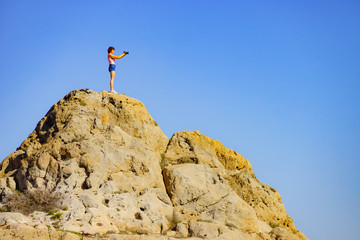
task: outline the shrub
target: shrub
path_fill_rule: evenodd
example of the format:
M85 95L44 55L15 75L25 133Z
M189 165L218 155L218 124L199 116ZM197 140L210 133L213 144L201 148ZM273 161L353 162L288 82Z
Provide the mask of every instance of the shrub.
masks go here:
M180 164L193 163L198 164L198 159L196 157L192 157L184 156L177 160L177 163Z
M54 215L55 213L55 211L53 210L49 210L48 213L48 215Z
M279 224L273 223L275 222L270 221L269 223L270 227L274 228L279 227Z
M177 219L175 215L173 213L173 217L170 219L168 219L170 223L168 229L162 232L162 234L166 234L168 231L175 230L176 225L182 221L178 219Z
M149 233L149 232L143 229L136 229L138 230L130 231L130 232L134 233L132 234L144 235L148 235Z
M16 191L10 196L8 201L4 203L3 208L4 211L19 212L23 214L27 215L35 211L49 212L60 208L59 199L61 198L60 194L52 193L43 190L37 189L35 190L22 192Z
M165 157L165 154L163 153L160 155L161 157L160 165L161 169L164 169L167 165Z
M53 215L52 218L52 219L56 219L57 220L61 219L63 213L57 213Z

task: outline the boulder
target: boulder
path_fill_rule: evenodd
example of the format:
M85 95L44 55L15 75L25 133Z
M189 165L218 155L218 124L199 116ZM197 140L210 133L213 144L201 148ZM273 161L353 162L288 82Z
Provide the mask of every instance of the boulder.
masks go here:
M257 217L268 225L267 228L271 225L280 226L290 232L295 232L300 239L307 239L304 235L296 229L292 219L287 213L283 204L279 193L274 188L259 181L256 177L251 166L250 162L241 155L233 150L226 148L223 144L204 135L197 131L181 131L174 134L171 138L163 157L163 165L177 165L191 163L195 164L206 165L213 169L222 176L222 178L227 180L227 183L237 195L255 210Z
M189 163L187 164L173 165L169 166L164 169L164 178L167 191L174 206L181 215L181 219L192 219L232 227L243 230L250 233L260 231L263 224L257 219L256 212L230 188L225 179L218 173L207 165L199 164L193 164ZM204 228L206 224L198 224L200 229ZM208 234L213 235L210 231ZM213 227L205 227L210 229Z

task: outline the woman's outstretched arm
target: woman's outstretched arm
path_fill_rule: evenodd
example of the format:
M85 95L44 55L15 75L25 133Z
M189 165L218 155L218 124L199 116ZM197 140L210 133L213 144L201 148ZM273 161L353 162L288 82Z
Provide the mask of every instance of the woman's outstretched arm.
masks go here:
M124 53L120 55L118 56L117 56L110 54L108 55L112 58L119 59L125 56L127 54Z

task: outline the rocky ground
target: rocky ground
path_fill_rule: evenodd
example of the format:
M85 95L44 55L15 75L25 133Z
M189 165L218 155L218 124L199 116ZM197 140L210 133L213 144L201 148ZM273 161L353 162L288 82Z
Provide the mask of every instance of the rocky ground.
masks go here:
M303 233L299 232L283 206L280 195L275 189L259 181L255 176L250 162L240 154L224 147L221 143L206 136L197 131L183 131L175 133L170 139L165 135L141 102L127 96L81 89L71 92L53 106L28 137L17 150L4 159L0 166L0 196L2 212L0 214L0 239L117 239L121 240L182 239L300 240L307 239Z

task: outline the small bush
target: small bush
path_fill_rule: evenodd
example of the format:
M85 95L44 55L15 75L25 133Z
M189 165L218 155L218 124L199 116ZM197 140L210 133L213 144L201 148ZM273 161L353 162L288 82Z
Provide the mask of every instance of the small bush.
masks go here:
M270 221L269 223L270 227L274 228L279 227L279 224L274 223Z
M116 231L110 230L106 232L105 235L106 236L108 234L116 234Z
M82 238L80 239L83 239L83 233L72 231L59 229L57 230L64 233L72 233Z
M163 153L159 156L161 156L161 160L160 165L161 169L164 169L167 165L165 157L165 154Z
M149 234L148 231L142 229L139 229L134 231L132 232L139 235L148 235Z
M170 224L167 230L163 231L162 234L166 234L168 231L175 230L176 225L182 221L178 219L177 219L175 215L172 215L174 216L170 219L168 219L170 223Z
M63 213L57 213L53 215L52 218L53 219L57 220L61 219Z
M177 163L180 164L193 163L198 164L198 159L196 157L192 157L184 156L177 160Z
M53 210L49 210L48 213L48 215L54 215L55 213L55 211Z
M3 208L4 211L18 212L27 215L35 211L49 212L60 207L59 201L60 197L60 194L50 193L39 189L35 189L37 190L27 191L23 192L15 191L15 193L10 196L8 201L4 203Z
M58 221L57 221L52 224L55 229L59 229L61 226L59 219Z

